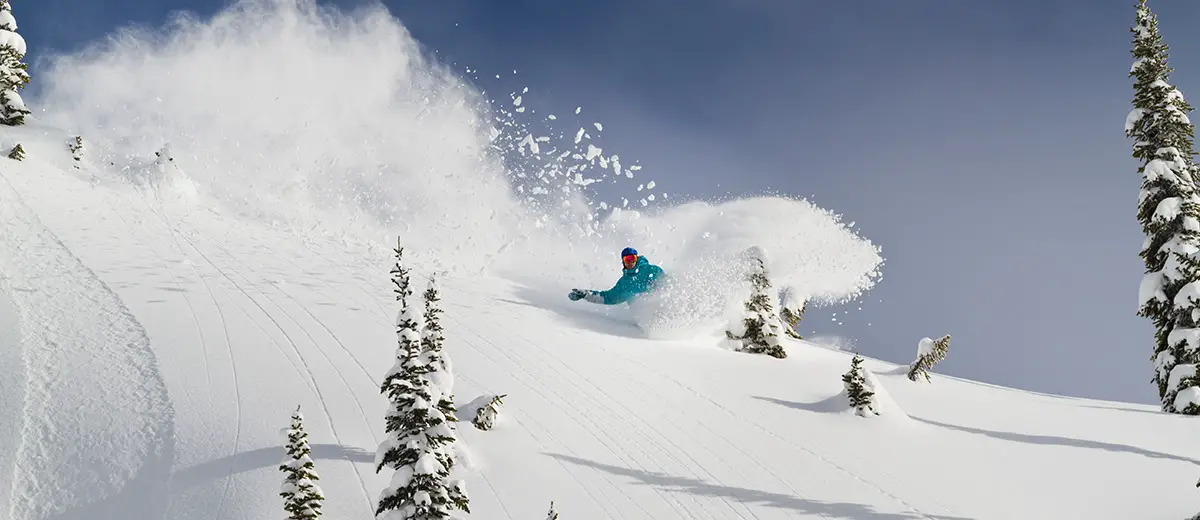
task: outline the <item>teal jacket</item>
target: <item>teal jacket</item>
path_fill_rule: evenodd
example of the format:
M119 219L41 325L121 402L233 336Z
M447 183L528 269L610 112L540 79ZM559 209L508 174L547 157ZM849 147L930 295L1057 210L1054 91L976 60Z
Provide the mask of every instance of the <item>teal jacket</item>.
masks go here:
M664 275L664 271L659 267L649 263L645 257L639 257L637 263L633 269L624 269L621 277L611 289L604 291L589 291L585 299L590 302L608 305L614 305L627 302L639 295L655 289Z

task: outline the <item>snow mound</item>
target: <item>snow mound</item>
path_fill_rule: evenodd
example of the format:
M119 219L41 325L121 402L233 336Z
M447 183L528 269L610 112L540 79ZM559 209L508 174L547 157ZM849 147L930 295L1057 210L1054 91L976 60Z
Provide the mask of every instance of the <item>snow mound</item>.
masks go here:
M890 420L903 422L909 420L909 417L893 398L881 381L879 377L871 370L864 367L862 371L865 381L864 385L869 391L873 392L873 409L879 416Z

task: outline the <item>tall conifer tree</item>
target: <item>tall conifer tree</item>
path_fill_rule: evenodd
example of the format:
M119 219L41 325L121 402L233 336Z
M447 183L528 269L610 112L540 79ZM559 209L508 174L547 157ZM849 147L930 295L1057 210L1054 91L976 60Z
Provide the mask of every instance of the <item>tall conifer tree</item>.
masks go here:
M30 112L18 92L30 82L30 77L27 71L27 65L22 61L27 51L25 40L17 32L17 24L12 12L9 0L0 0L0 124L11 126L24 125L25 118Z
M1195 389L1195 367L1200 349L1200 290L1193 284L1200 274L1200 263L1194 257L1200 249L1200 200L1197 196L1193 155L1194 129L1187 115L1191 108L1177 89L1168 82L1171 69L1167 63L1168 49L1158 31L1157 19L1144 0L1140 0L1136 10L1132 53L1134 61L1129 74L1134 80L1133 108L1126 120L1125 134L1134 140L1133 157L1141 162L1139 169L1142 179L1137 216L1146 237L1140 256L1144 261L1146 272L1139 291L1139 316L1150 318L1156 329L1153 362L1153 381L1157 387L1162 408L1166 412L1194 414L1200 412L1200 389Z
M409 285L408 270L402 267L403 247L397 247L393 283L401 308L397 322L398 345L394 364L381 385L381 392L387 395L390 404L385 416L386 437L376 451L376 472L387 466L394 470L391 480L381 494L376 510L376 516L393 520L440 520L452 518L454 509L470 512L464 482L448 480L455 461L450 449L456 438L452 424L437 406L442 397L441 389L430 377L440 363L435 353L423 349L424 320L418 305L408 299L413 295Z

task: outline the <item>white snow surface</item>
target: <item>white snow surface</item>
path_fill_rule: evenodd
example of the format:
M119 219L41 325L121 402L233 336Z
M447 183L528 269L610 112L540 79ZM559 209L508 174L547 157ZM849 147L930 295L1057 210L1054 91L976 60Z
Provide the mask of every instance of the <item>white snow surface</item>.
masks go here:
M891 396L887 389L879 378L872 370L864 368L862 373L864 377L864 387L873 393L872 400L872 409L868 411L868 415L877 415L891 421L906 421L910 419L899 405Z
M348 15L302 2L241 1L212 20L179 19L169 39L130 32L86 52L57 59L40 77L45 90L40 121L0 135L0 150L22 142L28 158L0 161L0 448L0 518L124 520L249 520L282 516L278 465L291 412L301 406L329 518L368 518L393 473L373 471L388 406L377 385L394 362L396 301L389 280L395 234L403 236L415 290L436 270L443 298L446 351L454 360L454 394L460 407L481 395L505 394L504 427L480 432L461 414L455 453L470 453L453 477L465 479L474 519L538 518L551 500L572 518L655 519L695 518L832 519L1187 518L1197 507L1194 484L1200 457L1194 422L1147 406L1044 395L942 376L929 385L907 381L904 365L865 359L902 421L865 419L847 413L841 379L851 355L786 338L787 360L720 349L715 323L740 272L739 251L760 244L781 287L834 303L869 290L882 264L878 249L824 209L782 196L684 204L599 217L604 234L580 234L577 221L533 212L512 195L504 166L484 155L492 131L469 89L444 70L423 62L403 27L376 6ZM674 295L699 301L698 310L664 318L667 340L636 326L644 314L565 299L569 288L587 283L609 287L619 272L618 250L632 244L679 281ZM77 168L65 140L83 134L93 159ZM236 85L210 74L216 64L239 70ZM313 111L311 99L339 99L336 107ZM171 142L169 160L153 156Z

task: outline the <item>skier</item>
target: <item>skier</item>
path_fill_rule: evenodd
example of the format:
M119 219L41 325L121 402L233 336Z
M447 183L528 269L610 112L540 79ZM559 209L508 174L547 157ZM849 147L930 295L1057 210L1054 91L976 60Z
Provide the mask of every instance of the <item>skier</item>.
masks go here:
M573 289L568 296L573 302L582 299L592 303L611 305L630 302L641 294L654 290L661 279L664 275L664 271L659 267L650 263L633 248L627 247L621 253L623 272L621 277L611 289L604 291Z

